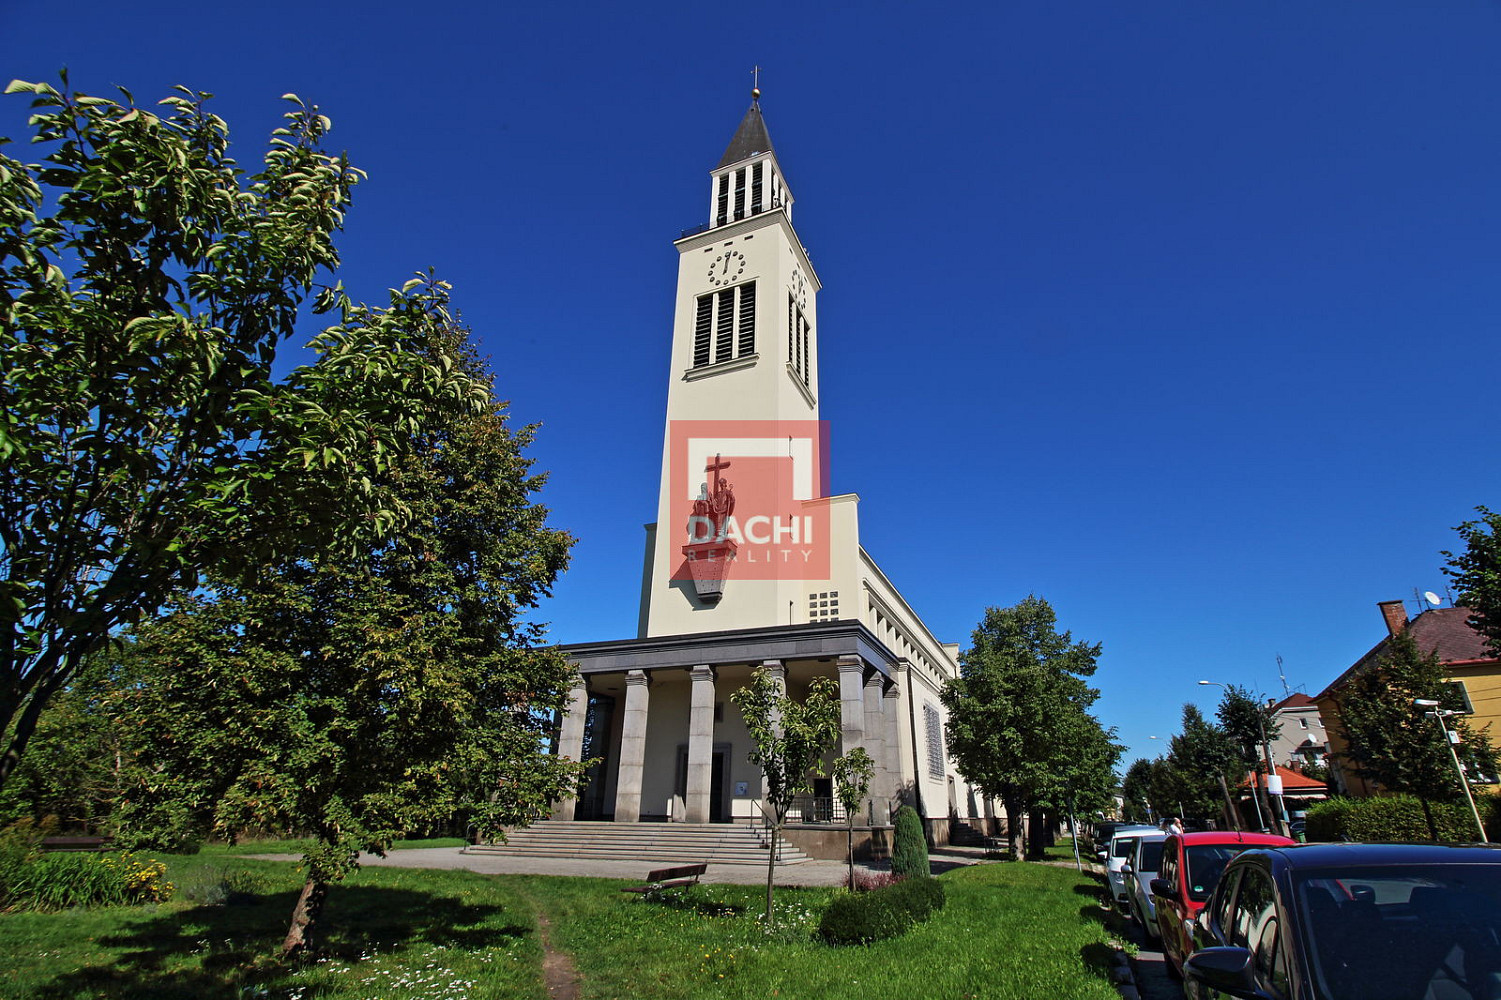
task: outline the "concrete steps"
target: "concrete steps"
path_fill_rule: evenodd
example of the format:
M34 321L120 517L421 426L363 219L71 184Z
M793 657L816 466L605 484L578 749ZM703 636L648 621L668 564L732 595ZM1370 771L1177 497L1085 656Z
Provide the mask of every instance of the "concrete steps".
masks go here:
M466 854L523 855L553 858L586 858L668 863L766 864L769 859L769 837L763 828L744 824L631 823L544 820L525 828L507 831L507 842L471 845L463 849ZM784 839L778 843L778 864L798 864L811 859Z

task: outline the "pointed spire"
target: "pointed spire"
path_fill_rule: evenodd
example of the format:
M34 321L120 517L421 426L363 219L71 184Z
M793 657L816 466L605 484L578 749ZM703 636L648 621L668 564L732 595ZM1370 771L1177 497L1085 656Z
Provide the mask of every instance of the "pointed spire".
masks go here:
M752 89L752 102L716 169L722 168L731 164L765 152L774 152L759 105L760 90L757 86Z

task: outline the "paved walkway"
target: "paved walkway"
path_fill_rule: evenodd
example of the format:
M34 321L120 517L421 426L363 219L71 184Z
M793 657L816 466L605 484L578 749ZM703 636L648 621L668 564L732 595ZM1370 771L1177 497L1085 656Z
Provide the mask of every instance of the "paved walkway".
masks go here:
M367 854L360 855L361 866L385 866L406 868L462 869L484 874L519 874L609 878L643 882L649 871L664 866L654 862L551 858L514 855L464 854L460 847L393 850L384 858ZM844 884L848 876L847 864L837 861L811 860L798 864L777 866L776 879L777 886L835 886ZM710 863L702 882L756 885L765 883L766 864ZM985 853L979 848L945 847L929 855L935 874L957 867L981 862ZM857 871L889 871L889 861L872 865L856 864ZM251 856L271 860L301 860L299 855L270 854Z

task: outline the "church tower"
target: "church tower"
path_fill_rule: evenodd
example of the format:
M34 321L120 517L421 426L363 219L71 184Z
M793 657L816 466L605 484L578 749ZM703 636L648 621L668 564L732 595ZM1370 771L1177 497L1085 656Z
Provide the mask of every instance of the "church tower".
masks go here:
M772 145L759 104L759 89L709 180L708 222L675 241L679 259L657 524L649 530L639 633L642 637L792 623L788 605L807 593L805 581L755 578L753 551L743 551L729 566L723 597L704 599L685 575L684 544L692 537L681 511L701 485L714 488L717 473L673 466L674 428L757 422L816 422L819 418L816 296L821 286L792 223L793 195ZM816 499L826 485L817 475L799 487L797 500ZM746 474L745 462L724 472L726 484Z

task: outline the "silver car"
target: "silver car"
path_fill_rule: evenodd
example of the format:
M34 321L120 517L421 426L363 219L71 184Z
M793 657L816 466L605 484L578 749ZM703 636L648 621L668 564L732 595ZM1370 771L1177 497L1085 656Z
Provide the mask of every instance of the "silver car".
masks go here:
M1161 832L1139 834L1134 852L1123 867L1123 878L1128 894L1127 909L1131 916L1141 924L1149 940L1154 942L1160 939L1150 881L1158 875L1167 835Z
M1107 879L1112 901L1123 910L1127 908L1130 896L1122 870L1135 851L1138 840L1144 835L1161 833L1153 826L1133 826L1119 828L1112 835L1105 860Z

